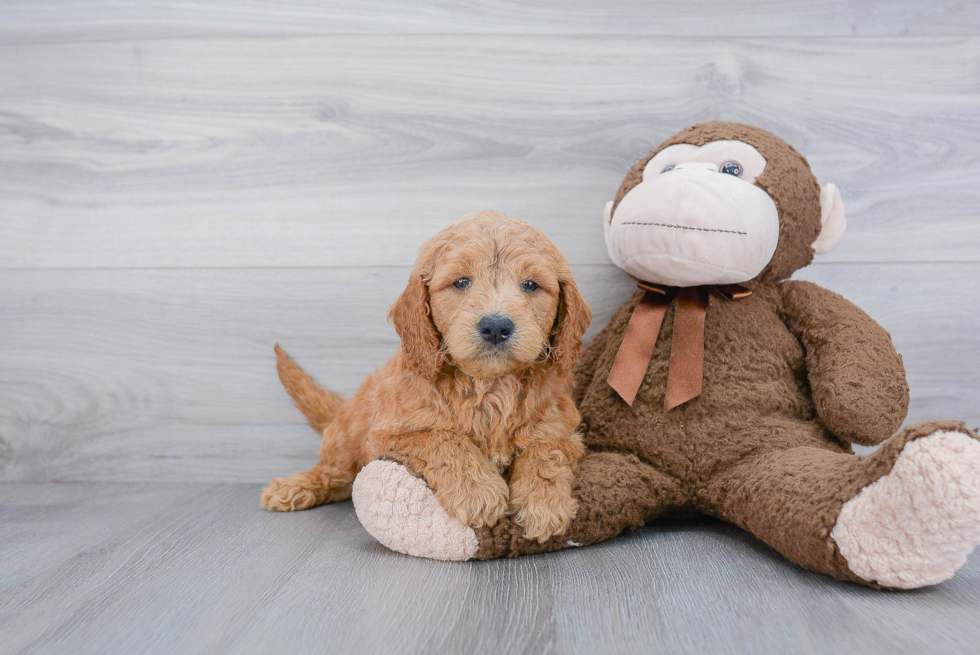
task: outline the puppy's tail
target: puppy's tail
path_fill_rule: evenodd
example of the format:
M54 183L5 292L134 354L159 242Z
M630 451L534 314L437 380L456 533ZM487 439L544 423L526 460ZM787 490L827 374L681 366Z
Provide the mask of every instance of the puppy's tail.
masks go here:
M332 422L343 399L331 392L321 387L293 361L287 353L276 344L275 349L277 357L277 368L280 380L297 407L305 416L313 429L321 433Z

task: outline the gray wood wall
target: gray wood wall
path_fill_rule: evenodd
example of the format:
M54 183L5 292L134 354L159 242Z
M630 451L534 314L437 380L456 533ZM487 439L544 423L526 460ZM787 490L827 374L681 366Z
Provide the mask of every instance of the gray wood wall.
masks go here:
M320 381L345 394L395 350L396 338L384 315L406 280L418 244L444 225L475 209L494 208L538 224L566 254L595 312L594 333L632 289L627 277L607 262L599 221L629 165L667 136L691 123L713 119L745 121L773 130L806 154L819 178L841 186L850 228L841 246L798 274L847 295L889 329L905 359L914 398L909 421L946 417L980 424L980 4L969 2L758 1L754 2L490 2L484 5L376 0L325 2L24 2L0 1L0 480L262 480L311 465L319 443L278 385L270 346L278 340Z

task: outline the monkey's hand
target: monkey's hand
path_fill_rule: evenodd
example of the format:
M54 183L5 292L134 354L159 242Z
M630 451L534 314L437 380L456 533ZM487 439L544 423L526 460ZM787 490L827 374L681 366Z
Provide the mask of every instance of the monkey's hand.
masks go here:
M841 439L863 445L876 445L891 436L901 425L908 411L909 391L901 358L893 346L890 335L866 313L839 295L806 281L786 281L781 287L785 323L805 347L808 376L817 412L825 425Z

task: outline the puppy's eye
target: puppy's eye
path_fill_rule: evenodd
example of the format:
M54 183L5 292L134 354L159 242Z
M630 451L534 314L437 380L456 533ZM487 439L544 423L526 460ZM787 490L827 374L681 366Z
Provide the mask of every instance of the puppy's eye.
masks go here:
M742 173L741 167L738 162L732 161L728 161L723 164L720 169L720 172L738 177L741 177Z
M521 286L524 292L532 292L538 289L539 285L532 281L528 280L523 282L522 282Z
M676 167L673 165L668 165L668 166L664 168L661 172L664 173L668 172L674 169Z
M453 286L457 289L464 290L470 287L472 283L470 279L466 278L461 278L455 282L454 282Z

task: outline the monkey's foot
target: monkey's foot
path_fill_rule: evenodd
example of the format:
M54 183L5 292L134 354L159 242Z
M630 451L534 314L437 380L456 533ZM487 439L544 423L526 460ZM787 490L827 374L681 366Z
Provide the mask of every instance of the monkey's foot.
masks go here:
M980 442L963 433L941 431L910 442L904 447L891 472L868 486L843 506L831 535L852 572L862 578L885 586L908 589L936 584L948 579L965 563L968 555L980 542Z
M424 480L413 475L402 465L394 462L377 460L369 463L361 470L353 484L352 498L358 518L367 532L386 547L404 554L440 560L468 560L478 551L479 544L473 529L448 515Z

